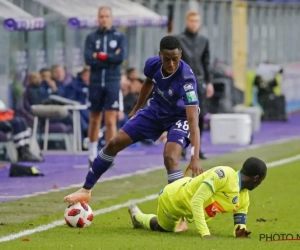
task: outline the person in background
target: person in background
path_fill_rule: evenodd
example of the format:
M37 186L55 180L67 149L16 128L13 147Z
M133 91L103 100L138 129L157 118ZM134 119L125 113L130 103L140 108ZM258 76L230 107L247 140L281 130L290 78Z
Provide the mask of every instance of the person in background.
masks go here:
M57 65L53 65L50 72L48 69L42 69L40 72L42 76L43 81L41 85L41 89L42 93L48 97L51 95L57 95L63 97L67 97L68 92L65 83L64 85L65 74L65 70L63 66Z
M36 72L34 72L29 74L29 83L27 87L27 95L28 101L30 105L37 105L42 104L46 99L47 101L48 96L46 92L41 91L42 78L41 75L43 75Z
M196 77L200 111L199 120L200 137L202 136L204 121L204 117L207 113L206 106L206 99L212 97L214 93L214 88L212 82L212 78L210 70L210 55L209 42L207 38L199 34L199 30L201 25L201 21L199 13L195 11L189 11L186 16L186 28L184 32L177 36L181 44L182 48L182 60L189 64ZM206 158L200 147L199 157L202 159ZM182 155L185 159L185 150Z
M18 162L40 162L44 161L43 157L39 155L36 155L30 150L31 130L28 126L25 119L22 117L14 117L14 111L7 108L0 99L1 108L0 113L0 131L7 133L12 133L12 139L17 150L18 158Z
M52 102L49 98L50 94L48 93L52 93L52 94L57 93L56 83L51 79L51 75L50 71L46 69L41 69L40 74L36 72L34 72L29 74L29 83L27 87L27 94L26 96L27 100L30 105L35 105L52 104ZM63 123L70 126L73 126L73 123L72 118L70 113L67 117L63 118L52 118L50 119L50 123ZM46 91L45 86L46 85L48 85L48 90L50 91ZM52 90L55 90L55 92L52 92ZM44 82L41 81L44 79Z
M130 88L131 82L127 77L126 73L123 73L121 77L121 83L120 81L121 90L124 98L130 91Z
M262 63L260 63L256 70L256 76L254 80L254 84L258 89L258 101L262 108L266 107L265 106L265 103L267 99L269 94L274 94L274 87L278 86L278 84L276 78L278 74L282 74L283 72L283 68L279 65L273 64L268 61Z
M40 75L42 79L42 81L49 81L47 80L52 79L51 72L51 70L47 68L42 68L39 73L40 73Z
M139 95L140 92L144 81L145 80L138 78L134 79L131 82L131 92L137 95Z
M90 78L90 68L89 66L85 66L82 70L72 82L70 87L72 94L71 92L70 99L71 99L78 102L83 105L88 105L88 89ZM86 110L80 110L80 117L82 133L83 138L86 138L88 135L89 118L90 114L88 109L84 109Z
M89 125L89 137L90 141L89 146L89 166L91 167L94 160L98 154L98 136L102 119L102 111L104 111L104 120L106 129L105 134L105 142L108 143L112 137L116 135L117 131L117 124L120 107L120 90L121 70L123 61L126 55L126 39L124 34L116 30L113 26L113 20L112 9L107 6L101 6L98 11L98 15L99 29L98 29L87 36L85 43L85 50L84 55L86 65L90 66L91 70L91 74L89 88L90 114Z
M136 102L136 100L135 96L131 91L131 82L128 78L126 73L123 73L121 79L121 87L123 98L124 111L125 115L129 115L129 114L132 110L133 109Z
M137 70L138 69L133 68L129 68L126 70L127 78L132 81L133 80L139 78L139 74Z

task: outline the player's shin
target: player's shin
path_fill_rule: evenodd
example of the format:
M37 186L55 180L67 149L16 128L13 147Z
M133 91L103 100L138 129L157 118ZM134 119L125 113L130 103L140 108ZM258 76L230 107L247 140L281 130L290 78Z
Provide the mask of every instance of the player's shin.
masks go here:
M105 153L102 148L97 157L94 161L92 167L88 173L86 177L86 181L85 182L83 188L88 189L92 189L95 184L96 184L98 180L109 168L113 162L114 160L114 156L110 156Z
M151 227L151 220L157 217L155 216L157 215L149 214L143 214L142 212L135 214L135 220L140 223L143 227L144 229L153 230Z

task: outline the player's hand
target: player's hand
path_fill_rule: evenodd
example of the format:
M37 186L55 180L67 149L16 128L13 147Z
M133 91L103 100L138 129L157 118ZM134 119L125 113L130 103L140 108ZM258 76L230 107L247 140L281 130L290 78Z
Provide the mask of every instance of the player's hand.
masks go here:
M240 227L240 224L236 229L236 233L235 233L237 238L251 238L248 236L252 233L244 228L242 230Z
M216 236L210 235L206 235L202 237L206 239L216 238Z
M212 83L208 83L206 87L206 96L207 98L211 98L214 94L214 87Z
M95 60L97 57L97 53L95 53L97 52L93 53L93 55L92 55Z
M192 177L195 177L201 174L202 172L203 174L203 170L202 168L199 160L195 159L191 159L191 160L188 167L187 168L184 174L186 176L191 170L192 172Z

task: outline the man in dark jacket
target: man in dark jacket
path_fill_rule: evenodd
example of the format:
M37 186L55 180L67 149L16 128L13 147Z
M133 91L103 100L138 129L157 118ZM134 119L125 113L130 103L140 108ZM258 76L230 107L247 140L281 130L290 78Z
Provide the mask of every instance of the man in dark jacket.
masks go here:
M90 68L87 66L82 69L82 70L72 82L70 85L70 92L69 98L73 100L78 102L83 105L87 105L88 103L88 89L90 78ZM80 116L81 128L83 137L84 139L87 135L88 128L89 124L89 118L90 114L88 109L84 109L86 110L80 110Z
M90 112L89 135L90 142L89 149L89 159L90 165L93 162L97 155L98 135L100 127L102 115L102 111L105 111L104 119L106 128L105 137L105 141L107 142L117 133L117 123L119 107L121 71L122 63L126 54L126 42L125 35L119 32L112 26L113 22L112 11L110 7L104 6L99 8L98 14L99 28L98 30L88 35L85 44L85 64L90 66L91 72L89 90Z
M42 69L40 72L42 76L43 80L42 84L41 85L41 90L44 96L47 96L47 98L51 95L57 95L63 97L68 98L68 90L67 86L64 82L66 73L64 67L60 65L53 65L51 69L51 72L46 69Z
M213 88L210 70L210 57L209 42L207 38L199 34L199 30L201 25L201 22L199 13L194 11L189 11L186 16L186 30L181 34L177 36L181 44L182 50L182 60L189 64L195 75L197 80L197 88L199 99L200 112L199 121L200 136L202 135L204 119L205 114L207 113L206 108L206 98L211 98L214 93L214 88ZM201 159L205 159L204 153L200 151L199 155ZM185 156L185 152L183 152L183 156Z

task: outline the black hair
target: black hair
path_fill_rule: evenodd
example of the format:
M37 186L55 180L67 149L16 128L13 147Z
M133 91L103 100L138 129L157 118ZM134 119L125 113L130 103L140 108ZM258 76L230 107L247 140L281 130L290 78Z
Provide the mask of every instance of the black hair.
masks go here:
M265 176L267 171L267 167L265 163L261 160L252 156L245 161L241 170L241 173L245 175L250 177L258 175L259 177L263 177Z
M165 50L172 50L176 49L181 50L181 46L179 40L174 36L172 36L168 35L170 36L166 36L161 39L160 44L160 51Z
M44 68L40 69L39 73L41 74L45 72L49 72L51 70L48 68Z
M126 74L129 74L136 70L136 68L131 67L127 69L126 70Z

